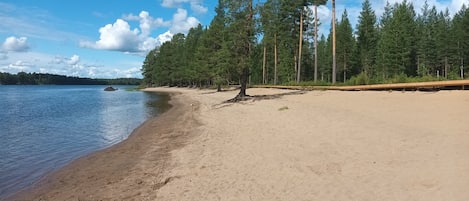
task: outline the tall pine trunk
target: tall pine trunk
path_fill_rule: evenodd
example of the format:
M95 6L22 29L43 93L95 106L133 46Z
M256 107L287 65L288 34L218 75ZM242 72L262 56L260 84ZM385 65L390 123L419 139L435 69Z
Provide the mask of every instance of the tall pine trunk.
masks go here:
M318 26L317 9L317 5L314 6L315 12L315 20L314 24L315 28L314 33L314 82L317 82L318 74L318 49Z
M335 4L335 0L332 0L332 38L333 47L332 48L332 55L333 59L332 64L332 83L335 84L336 82L336 22L335 15L336 17Z
M301 79L301 64L302 58L301 60L302 55L302 51L303 35L303 7L300 14L300 27L299 41L298 58L297 79L297 83L299 83Z
M277 35L275 32L274 37L274 85L278 84L277 83L277 68L278 58L277 41Z
M262 70L263 80L263 84L266 84L266 55L267 49L265 45L264 44L263 53L263 66Z
M347 74L346 75L347 65L347 55L345 51L344 53L344 58L343 71L344 69L343 74L343 80L344 84L346 82L346 78Z

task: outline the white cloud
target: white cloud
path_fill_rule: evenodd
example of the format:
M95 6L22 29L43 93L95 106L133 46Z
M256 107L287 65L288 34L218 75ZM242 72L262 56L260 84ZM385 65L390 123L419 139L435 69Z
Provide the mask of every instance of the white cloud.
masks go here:
M2 48L4 51L11 52L25 52L29 50L30 49L29 45L27 41L27 37L21 37L17 38L17 37L12 36L7 38L6 38L3 44L2 43Z
M108 24L103 27L99 29L100 36L100 40L93 42L84 41L80 42L80 46L84 47L104 50L108 50L128 52L134 52L138 51L139 37L139 30L135 29L131 30L128 22L118 18L114 24Z
M191 9L195 12L199 14L204 14L208 12L208 8L197 3L191 2Z
M208 10L208 8L207 7L202 5L202 0L163 0L161 5L164 7L171 8L182 8L184 4L189 3L192 11L193 11L199 14L203 14L207 12Z
M77 65L80 61L80 56L75 54L68 58L61 56L56 56L48 63L51 64L64 64L68 65L73 66Z
M157 40L161 42L161 44L167 41L170 41L172 39L173 35L170 31L168 31L164 33L159 35L157 38L159 39Z
M186 3L190 1L191 0L163 0L161 4L164 7L172 8L181 6L183 4L181 3Z
M7 68L7 69L15 71L16 73L19 72L26 72L30 70L32 66L32 64L28 62L22 60L18 60L13 63L10 63Z
M196 18L192 17L188 17L188 14L186 10L184 9L179 8L175 14L173 15L173 19L172 24L170 29L171 33L175 34L178 33L186 33L190 28L195 27L200 23Z
M452 11L456 11L456 12L460 10L461 9L463 4L467 6L469 6L469 0L452 0L449 8Z
M77 65L80 60L80 57L77 55L73 55L68 61L67 63L70 65Z
M166 21L161 18L154 18L146 11L141 11L138 16L130 14L123 17L123 19L117 19L114 24L108 24L99 29L100 39L94 42L90 41L80 41L80 47L124 52L134 54L145 54L156 47L160 45L164 42L170 40L175 33L187 33L190 28L195 27L200 23L196 18L190 17L185 9L178 8L171 21ZM155 37L150 36L155 29L167 26L170 30ZM134 28L132 29L128 21L139 21L139 28Z
M59 55L52 55L34 52L23 52L25 53L12 52L7 59L0 61L0 72L7 72L11 73L26 72L30 73L35 72L55 74L83 77L98 78L138 77L137 78L142 76L140 71L141 65L141 61L129 62L119 62L119 67L101 64L95 61L84 61L79 55L74 55L67 57Z
M139 15L138 16L131 14L126 15L122 18L125 20L132 21L139 21L140 23L139 27L142 33L142 35L149 36L151 32L151 30L161 27L166 27L170 26L171 22L170 21L166 21L165 22L163 18L156 18L156 19L151 16L150 16L149 12L145 11L141 11Z

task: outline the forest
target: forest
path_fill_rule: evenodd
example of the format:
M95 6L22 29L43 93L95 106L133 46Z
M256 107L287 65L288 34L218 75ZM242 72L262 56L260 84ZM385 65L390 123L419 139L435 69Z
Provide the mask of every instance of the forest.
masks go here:
M463 79L469 75L466 71L469 58L469 11L465 5L452 16L448 9L441 11L425 3L424 8L416 8L408 1L393 4L387 3L381 16L376 15L369 0L363 0L356 28L352 27L346 9L339 17L335 17L335 1L332 1L332 18L330 34L318 36L318 27L322 26L318 21L315 10L321 5L326 5L327 0L267 0L263 2L248 0L233 1L227 0L219 0L216 9L216 15L207 27L199 26L191 29L187 34L177 34L169 41L149 52L142 66L143 84L155 86L206 86L236 84L272 84L299 84L324 85L388 83L418 81ZM421 14L417 14L416 9L421 9Z
M106 79L97 79L74 77L43 73L30 73L20 72L16 74L4 73L0 72L0 85L140 85L142 80L135 78L128 78Z

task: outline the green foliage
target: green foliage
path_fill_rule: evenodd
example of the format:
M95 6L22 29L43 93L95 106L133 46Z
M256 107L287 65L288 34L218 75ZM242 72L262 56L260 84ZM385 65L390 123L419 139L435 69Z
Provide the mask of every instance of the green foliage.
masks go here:
M206 86L238 84L263 84L264 69L266 83L274 84L309 85L329 85L332 80L332 34L321 36L317 43L317 47L313 44L314 18L309 6L326 4L326 0L294 0L290 1L272 0L259 1L243 0L239 1L219 0L215 16L208 27L199 26L191 29L187 35L177 34L169 41L156 48L148 54L142 66L143 82L147 85L192 86ZM409 0L405 0L400 3L387 4L378 20L369 0L364 0L356 29L354 30L345 11L337 25L336 37L337 80L345 84L364 84L387 83L452 79L461 79L461 66L465 74L469 73L469 10L464 6L452 18L448 10L440 12L434 7L424 6L418 16ZM26 82L21 77L9 78L4 76L3 80L17 83ZM301 65L301 82L296 84L297 70ZM317 82L312 82L314 78L314 65L317 61ZM300 40L300 25L303 25L303 36ZM303 43L300 56L299 40Z
M336 49L338 73L344 76L338 76L338 80L344 82L346 81L350 72L356 71L357 70L351 69L352 65L353 67L354 59L352 59L357 57L355 49L356 48L355 39L353 35L353 29L349 21L347 11L345 9L341 19L337 26L337 45Z
M361 69L360 71L372 72L374 69L376 57L376 53L378 41L377 22L375 13L372 9L371 4L369 0L365 0L362 5L362 10L359 17L357 28L357 51L359 56Z
M367 74L366 72L361 72L361 73L357 75L350 78L351 79L347 81L348 86L349 85L367 85L372 83L370 78Z

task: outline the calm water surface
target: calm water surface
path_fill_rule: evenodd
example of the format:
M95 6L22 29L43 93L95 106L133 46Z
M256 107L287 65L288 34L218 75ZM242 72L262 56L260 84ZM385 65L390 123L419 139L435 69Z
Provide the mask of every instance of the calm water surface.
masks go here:
M112 92L103 92L104 86L0 86L0 199L37 181L43 175L63 166L72 160L91 152L111 146L127 138L132 131L147 119L157 115L168 108L168 95L135 91L126 91L123 86L117 86L120 90Z

